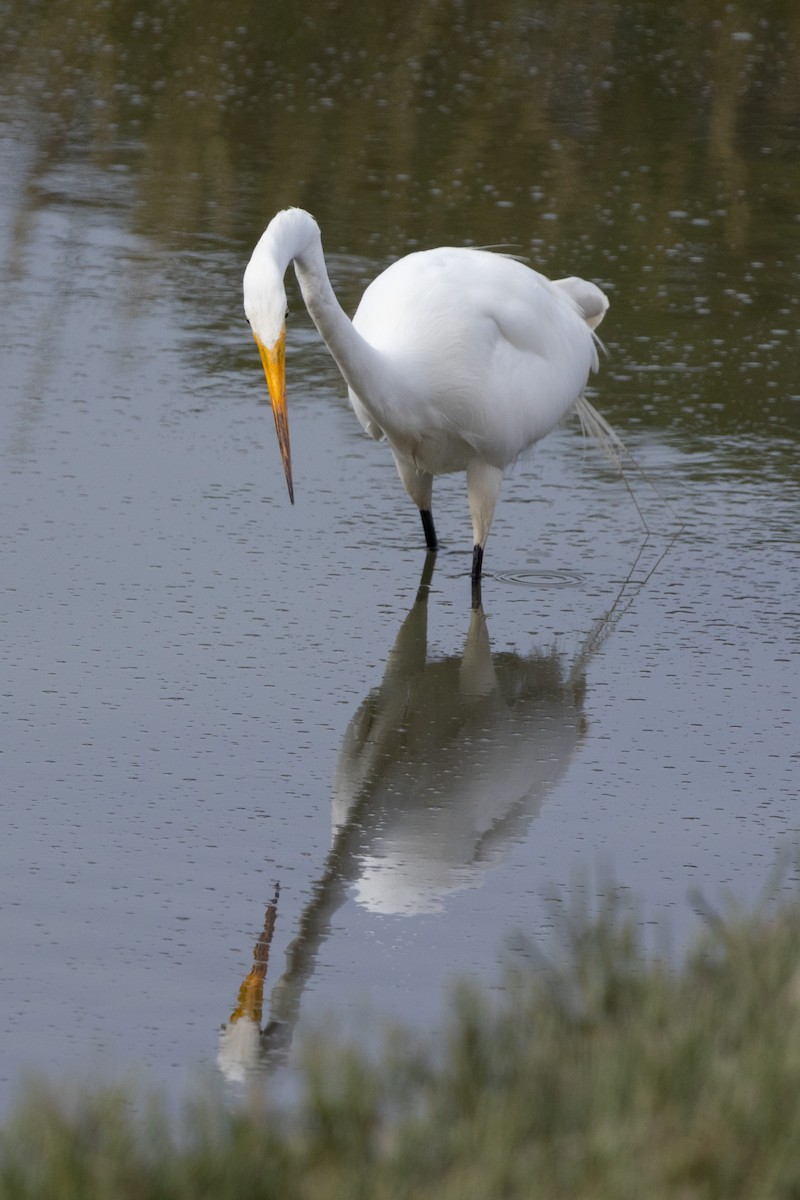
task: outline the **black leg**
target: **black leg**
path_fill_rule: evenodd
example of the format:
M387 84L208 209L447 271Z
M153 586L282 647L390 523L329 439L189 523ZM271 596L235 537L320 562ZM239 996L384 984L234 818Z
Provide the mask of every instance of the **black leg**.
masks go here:
M433 519L430 510L420 510L420 513L428 551L436 551L438 547L437 539Z
M479 545L475 545L473 551L473 559L471 581L472 579L472 608L477 609L481 607L481 575L483 555L483 548Z

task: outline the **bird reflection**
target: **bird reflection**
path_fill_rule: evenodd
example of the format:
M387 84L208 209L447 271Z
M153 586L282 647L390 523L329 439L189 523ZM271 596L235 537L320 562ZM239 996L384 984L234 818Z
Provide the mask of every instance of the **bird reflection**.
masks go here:
M492 654L483 607L472 608L463 654L430 661L427 657L428 588L423 581L416 602L401 627L379 687L369 694L348 726L339 757L333 792L334 835L355 822L360 833L354 873L357 899L373 911L419 913L436 911L449 893L480 884L487 869L525 831L551 789L562 779L584 735L585 670L573 675L556 652L520 656L512 653Z
M288 951L285 970L270 994L267 1026L254 1037L261 1014L266 957L258 948L268 944L275 917L270 915L256 949L254 969L242 985L239 1005L225 1029L218 1063L230 1078L242 1078L245 1050L252 1066L282 1059L290 1044L303 992L335 913L354 888L357 901L382 914L434 912L454 891L480 886L486 872L525 832L550 792L564 776L587 730L583 710L587 664L607 633L608 617L597 623L571 665L555 650L523 656L509 652L492 655L485 614L476 595L462 655L428 660L428 599L434 559L429 555L414 604L398 634L380 685L370 692L348 725L338 759L333 790L333 835L331 847ZM251 1023L246 1033L235 1028L245 1020Z

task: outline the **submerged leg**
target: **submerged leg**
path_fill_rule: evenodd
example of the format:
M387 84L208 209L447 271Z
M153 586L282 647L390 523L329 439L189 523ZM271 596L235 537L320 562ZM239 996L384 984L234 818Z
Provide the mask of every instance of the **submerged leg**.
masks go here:
M424 561L422 573L418 587L416 599L416 603L423 603L427 601L429 594L435 566L436 562L436 556L435 551L429 549Z

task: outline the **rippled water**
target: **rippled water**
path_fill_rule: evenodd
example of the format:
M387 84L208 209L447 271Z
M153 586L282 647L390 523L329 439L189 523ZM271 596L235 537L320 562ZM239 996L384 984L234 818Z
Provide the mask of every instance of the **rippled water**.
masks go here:
M798 498L797 286L800 240L788 147L796 133L795 29L765 4L762 23L723 31L734 56L698 58L708 112L686 96L615 139L614 77L647 96L648 69L662 56L655 94L685 71L663 40L583 46L584 100L561 91L524 110L530 143L543 149L538 192L486 133L479 56L454 111L430 118L430 139L440 147L455 128L472 195L458 206L458 147L438 182L399 137L373 125L364 153L394 157L378 183L352 176L346 204L329 155L328 95L347 143L382 110L314 68L313 102L287 120L306 131L304 175L297 140L271 156L241 124L239 94L176 88L177 34L164 88L135 60L139 25L100 39L103 5L65 48L61 73L43 74L33 34L14 51L2 136L2 591L3 1017L0 1023L2 1102L30 1070L64 1076L131 1068L176 1095L199 1069L238 1078L247 1064L289 1061L300 1032L328 1015L360 1037L389 1017L423 1029L440 1028L451 979L467 975L495 988L520 932L546 947L555 913L582 878L602 892L612 879L641 900L643 923L671 929L679 945L694 925L690 891L751 901L798 832ZM619 428L643 472L628 468L630 491L569 422L509 475L487 551L482 612L469 609L470 531L462 478L438 481L435 511L443 548L428 578L418 521L386 451L361 435L334 370L293 293L288 368L297 505L287 504L262 375L240 308L240 271L265 219L288 198L316 208L335 284L349 306L390 257L424 241L509 242L535 231L525 253L599 278L613 299L594 400ZM537 42L523 20L518 68L560 79L570 30L543 27ZM389 37L383 51L427 113L433 49L455 53L428 28L418 64ZM281 85L289 95L312 56L291 35ZM519 81L512 63L497 82L517 138ZM761 78L772 123L759 127L751 90ZM282 71L273 57L247 95L257 99ZM782 48L781 69L766 81L762 42ZM142 10L169 30L175 9ZM247 34L230 36L247 59Z

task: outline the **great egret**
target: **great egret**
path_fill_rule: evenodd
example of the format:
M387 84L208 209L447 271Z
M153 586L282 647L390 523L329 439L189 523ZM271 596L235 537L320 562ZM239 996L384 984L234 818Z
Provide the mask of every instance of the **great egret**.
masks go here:
M285 271L292 260L307 309L348 385L350 401L362 427L374 438L388 440L403 484L420 511L427 547L433 552L438 546L431 509L433 476L465 470L473 531L472 580L478 586L484 551L505 469L526 449L549 433L571 408L576 406L585 428L613 452L617 440L612 430L582 395L591 371L598 368L596 329L609 304L599 287L576 277L552 281L509 256L470 248L442 248L413 253L395 262L368 286L351 323L336 299L326 269L318 224L304 209L292 208L277 213L259 239L243 277L244 306L265 370L290 500L294 500L285 385Z

